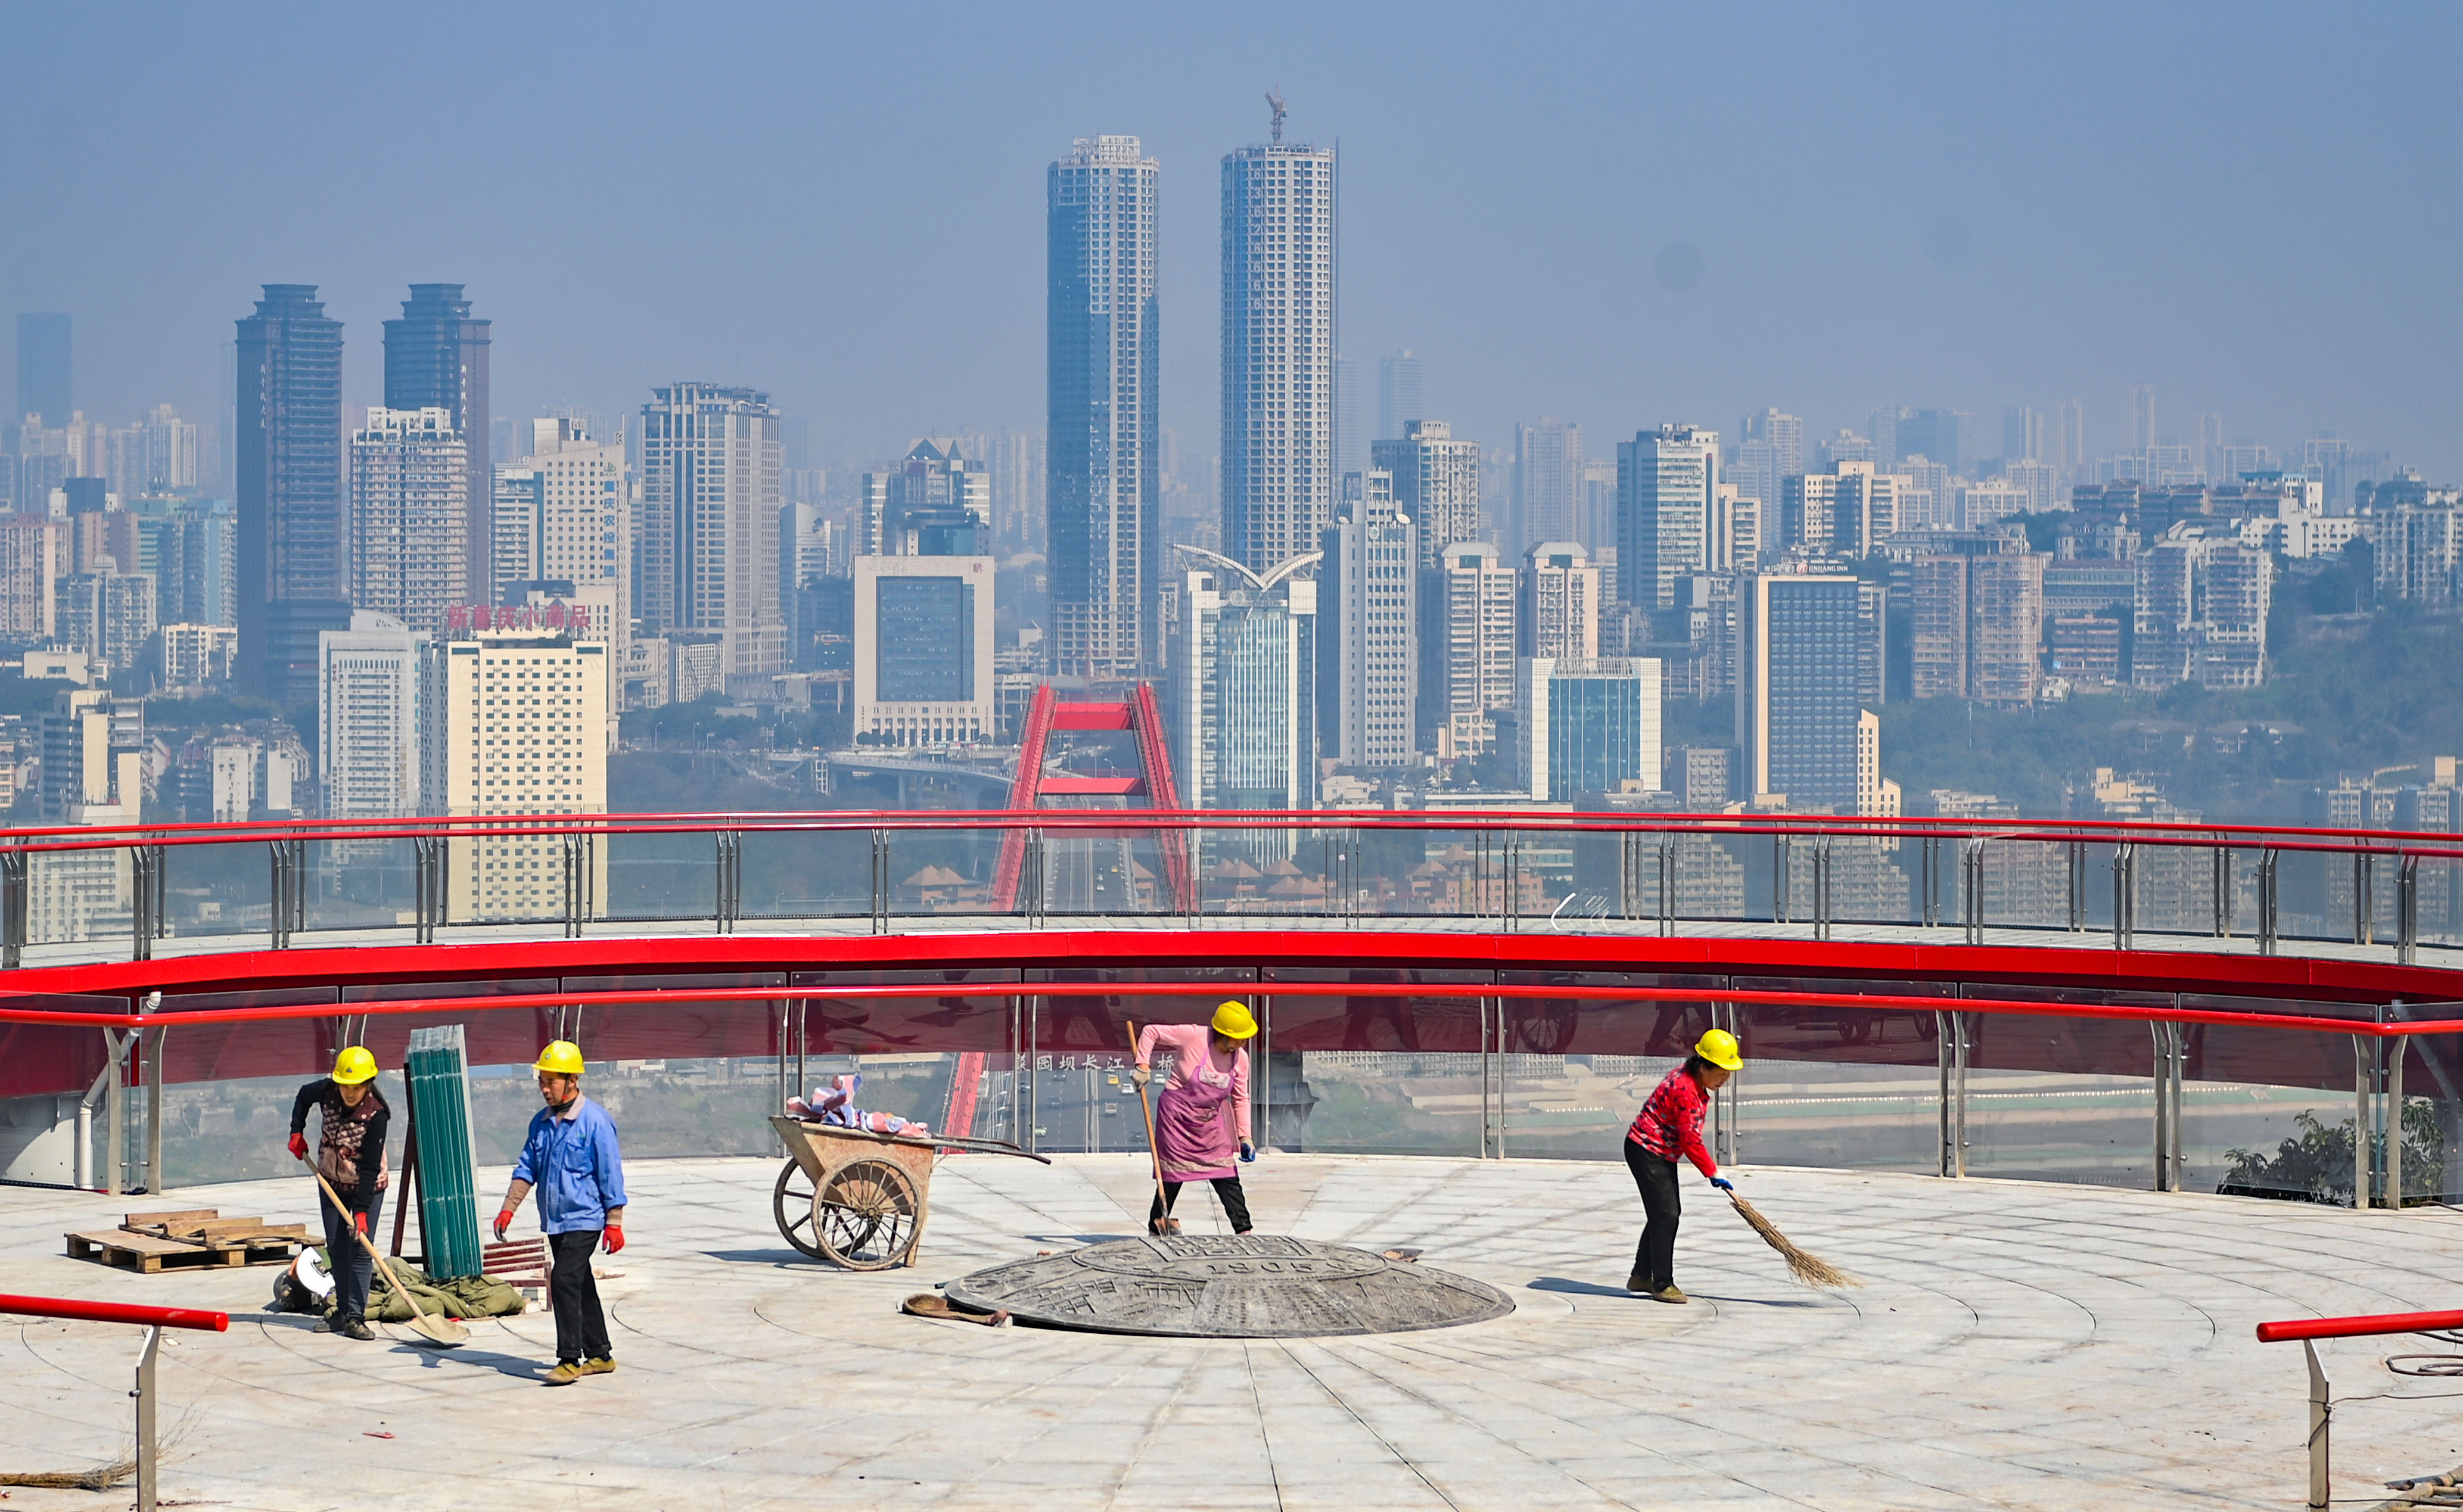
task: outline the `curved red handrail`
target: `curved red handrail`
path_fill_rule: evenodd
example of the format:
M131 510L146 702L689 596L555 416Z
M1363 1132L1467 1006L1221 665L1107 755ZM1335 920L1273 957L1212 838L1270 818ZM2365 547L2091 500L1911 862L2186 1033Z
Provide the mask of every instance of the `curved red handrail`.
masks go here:
M2268 1343L2463 1328L2463 1311L2436 1311L2261 1322L2256 1331L2258 1342Z
M0 1294L0 1312L91 1322L118 1323L218 1332L228 1331L229 1317L225 1312L33 1296Z

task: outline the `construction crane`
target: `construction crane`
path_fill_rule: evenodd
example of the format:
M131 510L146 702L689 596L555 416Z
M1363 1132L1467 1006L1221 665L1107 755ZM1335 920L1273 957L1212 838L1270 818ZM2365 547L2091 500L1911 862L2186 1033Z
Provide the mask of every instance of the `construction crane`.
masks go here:
M1272 114L1272 143L1278 148L1282 142L1283 123L1286 113L1284 100L1277 90L1270 89L1265 96Z

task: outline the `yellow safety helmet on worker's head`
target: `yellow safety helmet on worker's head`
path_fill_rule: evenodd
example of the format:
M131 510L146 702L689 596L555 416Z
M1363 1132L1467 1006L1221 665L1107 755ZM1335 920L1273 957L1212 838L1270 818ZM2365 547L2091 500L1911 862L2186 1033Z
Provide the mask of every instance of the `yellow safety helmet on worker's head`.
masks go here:
M566 1041L557 1041L546 1045L534 1063L534 1071L578 1077L583 1074L585 1067L581 1053L576 1043Z
M331 1079L338 1084L352 1085L361 1084L374 1080L378 1074L377 1063L369 1050L360 1046L347 1046L338 1056Z
M1697 1041L1693 1053L1708 1063L1733 1072L1741 1068L1742 1059L1738 1042L1733 1035L1725 1030L1713 1028L1705 1032Z
M1211 1020L1212 1031L1234 1040L1245 1041L1258 1034L1258 1026L1248 1008L1237 1000L1226 1000L1216 1010Z

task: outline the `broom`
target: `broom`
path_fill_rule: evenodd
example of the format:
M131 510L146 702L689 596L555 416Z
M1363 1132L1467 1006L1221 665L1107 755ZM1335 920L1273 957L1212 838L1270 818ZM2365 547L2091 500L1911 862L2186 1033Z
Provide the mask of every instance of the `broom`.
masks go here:
M1798 1247L1748 1200L1732 1190L1727 1194L1736 1212L1786 1262L1795 1280L1805 1284L1823 1287L1861 1287L1863 1283L1846 1273Z

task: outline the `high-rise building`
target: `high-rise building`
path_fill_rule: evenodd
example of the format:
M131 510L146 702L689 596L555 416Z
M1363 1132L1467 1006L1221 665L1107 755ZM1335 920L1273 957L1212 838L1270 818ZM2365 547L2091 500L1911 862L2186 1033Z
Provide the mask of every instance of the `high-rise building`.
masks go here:
M1850 557L1869 556L1886 537L1902 527L1899 499L1908 481L1905 474L1879 471L1870 462L1839 461L1823 471L1798 475L1785 480L1780 504L1776 550Z
M927 437L917 441L896 469L862 474L860 555L970 555L990 548L992 479L980 460L966 457L955 437Z
M55 637L70 649L80 651L113 671L139 666L145 646L157 627L156 582L151 574L119 571L106 556L90 570L59 578L55 587Z
M1287 560L1263 575L1231 567L1187 570L1168 673L1170 740L1180 800L1188 807L1210 809L1297 809L1314 806L1319 741L1316 724L1318 581L1292 576L1297 564ZM1272 843L1288 851L1288 840Z
M1535 801L1566 801L1582 795L1659 790L1662 786L1662 662L1653 658L1523 658L1517 662L1515 708L1517 778Z
M1860 818L1899 818L1903 810L1903 795L1899 784L1882 777L1881 731L1879 716L1868 711L1859 711L1856 734L1857 787L1855 813ZM1892 848L1896 842L1883 841L1880 848Z
M1879 460L1879 452L1874 441L1852 430L1843 428L1820 441L1817 449L1816 465L1822 471L1832 471L1837 463L1844 461L1875 462Z
M254 315L237 322L237 391L233 432L237 518L236 580L240 690L270 699L288 712L316 697L319 633L348 627L341 396L342 324L325 315L313 284L267 284Z
M1369 466L1370 414L1366 408L1359 362L1340 356L1335 359L1335 396L1336 469L1339 477L1366 471Z
M2130 450L2144 454L2158 445L2160 439L2157 431L2154 392L2151 385L2141 384L2132 388L2130 402L2131 430Z
M633 503L624 439L601 440L590 435L586 422L573 418L533 419L529 455L494 470L490 578L470 585L490 603L503 603L508 586L523 581L572 581L579 592L594 583L613 588L613 610L608 625L593 625L592 635L608 643L610 664L621 667L630 640Z
M1714 573L1756 571L1763 550L1763 519L1775 512L1775 505L1746 493L1734 483L1721 482L1712 492L1712 510L1706 537L1706 570Z
M854 730L871 743L901 746L973 745L991 741L996 734L993 560L985 555L913 554L857 557L854 566Z
M1257 573L1315 549L1331 514L1333 487L1336 162L1333 150L1282 144L1278 108L1273 145L1245 147L1228 155L1222 164L1222 499L1224 554Z
M1004 430L989 438L988 463L995 555L1010 556L1028 551L1048 552L1046 447L1041 432ZM1166 476L1170 471L1167 465L1161 470Z
M1420 594L1420 690L1418 718L1423 750L1444 757L1475 756L1491 749L1496 737L1495 713L1513 706L1518 608L1515 569L1502 562L1497 547L1485 541L1458 541L1441 550L1435 568L1424 569Z
M1676 578L1707 569L1706 546L1715 491L1719 482L1720 447L1716 431L1671 423L1619 446L1618 585L1624 602L1646 610L1674 606Z
M46 427L65 427L75 416L73 386L73 323L71 315L54 313L20 313L16 318L16 383L14 406L6 419L12 427L32 416Z
M1514 469L1514 515L1510 542L1520 549L1542 540L1577 540L1587 546L1603 544L1585 534L1584 502L1584 465L1580 426L1546 416L1534 425L1516 425Z
M1325 755L1350 766L1391 767L1409 764L1416 751L1419 660L1417 603L1420 578L1414 522L1396 507L1391 475L1381 469L1346 475L1336 521L1323 535L1325 558L1319 568L1319 727Z
M164 623L157 628L161 638L163 681L167 688L198 690L229 681L236 649L236 629L227 625L185 623Z
M1128 677L1159 661L1157 616L1164 571L1161 476L1157 453L1159 355L1157 306L1159 164L1142 155L1135 136L1079 138L1071 156L1051 164L1048 174L1048 572L1055 671L1098 680Z
M1587 551L1580 542L1558 540L1537 542L1525 554L1518 585L1518 655L1570 663L1587 661L1599 655L1599 626L1602 607L1599 570L1589 563Z
M2026 406L2013 406L2005 411L2003 455L2005 462L2036 462L2045 457L2044 417L2041 411Z
M1428 418L1425 360L1406 348L1380 359L1378 380L1378 427L1373 440L1405 437L1412 421Z
M461 284L413 284L400 318L383 322L385 408L408 411L439 406L447 412L450 427L465 439L465 525L456 537L465 553L460 578L475 591L490 581L490 532L492 449L490 400L490 320L473 318Z
M1998 707L2021 707L2033 703L2040 688L2047 556L2027 552L2025 537L2013 527L2007 532L1940 532L1902 567L1910 622L1911 693L1915 698L1961 697Z
M1860 624L1864 611L1857 579L1847 575L1765 575L1748 580L1740 627L1741 661L1737 688L1737 742L1745 754L1747 797L1759 803L1783 800L1790 810L1853 814L1859 805Z
M1946 408L1901 411L1895 425L1891 456L1899 462L1919 455L1947 467L1953 475L1965 475L1978 451L1972 414Z
M43 516L19 515L0 516L0 640L21 644L53 641L56 632L56 586L68 570L63 523Z
M2001 481L2023 493L2024 503L2019 507L2028 513L2041 514L2068 506L2068 478L2054 463L2038 460L2012 461L2005 466Z
M471 602L472 590L488 581L465 577L470 555L465 534L469 527L468 441L441 405L404 411L380 406L369 409L364 427L351 434L350 597L355 609L394 617L421 636L442 633L449 607Z
M721 675L783 671L787 663L786 627L778 596L777 515L781 501L779 418L766 392L682 382L657 390L643 411L641 499L633 534L638 559L631 584L636 620L645 636L706 635L717 638Z
M543 625L529 629L459 630L425 644L418 695L422 803L428 812L452 816L605 813L608 730L604 643ZM587 915L607 903L608 846L593 847L584 866L572 866L560 836L523 835L458 838L448 843L447 916L480 920Z
M1786 476L1805 471L1803 419L1771 408L1744 417L1733 467L1727 471L1727 480L1737 485L1740 496L1775 506Z
M397 819L421 814L419 725L420 637L396 616L362 610L354 612L350 630L320 634L317 772L326 818Z
M1479 446L1475 441L1452 438L1448 422L1414 419L1406 423L1401 438L1382 438L1371 444L1373 466L1391 474L1397 508L1415 522L1422 567L1433 567L1444 548L1458 541L1483 537Z
M2265 681L2267 618L2271 603L2273 560L2264 549L2240 545L2235 535L2208 536L2205 524L2183 521L2140 553L2136 559L2135 625L2131 651L2131 679L2137 688L2159 690L2189 680L2210 690L2256 688Z

